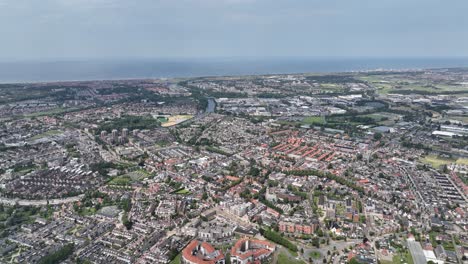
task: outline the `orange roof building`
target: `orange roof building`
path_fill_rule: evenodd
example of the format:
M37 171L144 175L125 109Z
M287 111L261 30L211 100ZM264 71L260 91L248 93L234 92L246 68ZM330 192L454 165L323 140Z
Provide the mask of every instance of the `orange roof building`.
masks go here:
M231 263L240 264L247 264L260 263L261 260L266 258L270 256L275 250L275 245L267 241L262 240L248 239L244 238L237 241L234 246L231 250Z
M188 264L225 264L225 259L224 255L221 250L217 250L212 246L208 243L195 240L192 240L182 251L181 263Z

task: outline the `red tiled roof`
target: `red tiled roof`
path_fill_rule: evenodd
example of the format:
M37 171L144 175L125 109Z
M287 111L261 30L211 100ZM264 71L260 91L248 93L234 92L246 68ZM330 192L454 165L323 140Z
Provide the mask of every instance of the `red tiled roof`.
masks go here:
M192 254L196 247L199 245L209 254L214 252L215 251L216 251L214 247L209 244L205 242L200 243L200 242L196 240L192 240L183 250L182 252L182 256L184 259L189 261L193 263L204 264L214 264L219 260L223 259L224 257L223 253L220 250L218 256L214 259L205 259L203 254L202 256L199 252L199 254L195 255Z
M274 245L268 241L258 240L241 239L236 242L236 243L231 250L231 256L233 256L237 257L241 259L246 259L252 256L255 259L259 258L260 256L270 254L273 250L270 249L275 247L274 246ZM266 247L267 248L260 248L254 247L256 248L250 248L246 251L241 251L241 249L243 245L248 240L250 245L255 244L260 244Z

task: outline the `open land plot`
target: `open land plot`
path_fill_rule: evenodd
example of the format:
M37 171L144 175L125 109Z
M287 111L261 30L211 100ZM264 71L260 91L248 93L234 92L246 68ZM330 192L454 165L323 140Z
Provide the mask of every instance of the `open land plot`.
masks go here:
M310 251L309 257L311 257L313 259L317 259L321 258L321 256L320 252L316 251L312 251L311 253Z
M435 168L439 168L441 166L449 164L454 163L462 165L468 165L468 158L464 158L452 159L442 158L435 155L429 155L421 159L421 162L428 164Z
M112 179L108 184L111 185L129 185L132 181L131 177L127 175L122 175L124 176L119 176Z
M311 116L309 117L305 117L302 121L303 124L322 124L324 123L324 119L322 117L318 116Z
M290 256L286 253L284 252L280 252L278 256L278 260L277 263L280 264L304 264L304 262L300 260L298 260L292 256Z
M43 138L50 136L58 135L63 133L63 131L57 130L51 130L47 131L43 133L33 136L30 140L35 140Z
M168 120L160 125L163 127L168 127L173 126L188 120L194 117L192 116L194 115L174 115L176 116L171 116L166 119Z

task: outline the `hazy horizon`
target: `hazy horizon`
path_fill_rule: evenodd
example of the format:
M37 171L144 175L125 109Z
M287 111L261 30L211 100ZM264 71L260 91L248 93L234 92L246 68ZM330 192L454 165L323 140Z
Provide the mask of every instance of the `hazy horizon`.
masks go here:
M0 0L0 32L3 40L0 44L0 61L43 61L87 59L173 58L266 57L462 57L468 56L468 18L466 14L468 2L464 0L443 1L437 0L383 0L379 1L367 0L342 1L338 0L323 1L315 0L280 0L276 1L258 0L146 0L136 1L114 0L45 0L41 1L21 0Z
M381 69L392 70L415 69L445 68L468 67L468 57L458 58L314 58L307 57L303 58L239 58L179 59L140 59L126 60L122 59L90 60L36 61L0 62L0 83L16 83L52 81L75 81L129 79L201 77L212 76L229 76L275 74L323 73L361 71Z

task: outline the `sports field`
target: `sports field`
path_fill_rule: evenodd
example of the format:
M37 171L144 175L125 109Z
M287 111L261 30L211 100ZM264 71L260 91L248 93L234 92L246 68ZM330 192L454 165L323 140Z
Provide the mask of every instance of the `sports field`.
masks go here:
M176 125L180 123L188 120L194 117L192 116L194 115L174 115L176 116L171 116L167 118L167 121L162 123L161 126L164 127L168 127Z

